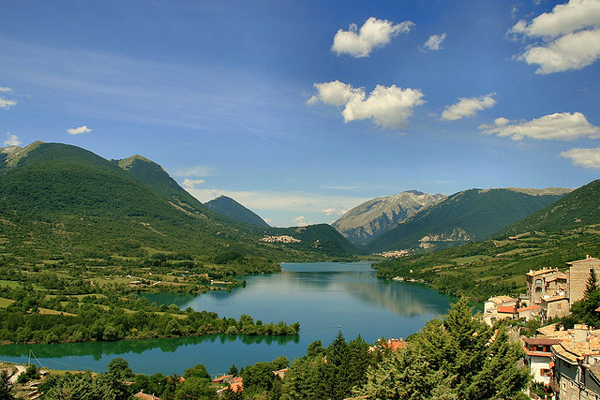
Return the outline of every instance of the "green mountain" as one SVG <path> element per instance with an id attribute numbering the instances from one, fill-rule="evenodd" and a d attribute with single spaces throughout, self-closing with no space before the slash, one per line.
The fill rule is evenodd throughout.
<path id="1" fill-rule="evenodd" d="M 264 264 L 267 260 L 290 261 L 302 259 L 321 259 L 330 257 L 325 249 L 312 247 L 303 243 L 293 244 L 284 247 L 260 240 L 265 236 L 265 229 L 250 226 L 212 212 L 186 192 L 157 164 L 138 156 L 118 161 L 108 161 L 86 150 L 70 145 L 36 142 L 24 148 L 12 147 L 4 149 L 0 153 L 0 255 L 6 259 L 40 262 L 51 260 L 65 260 L 71 262 L 112 262 L 119 257 L 146 257 L 157 252 L 186 254 L 200 262 L 210 262 L 224 253 L 235 252 Z M 319 226 L 308 230 L 322 233 L 325 241 L 337 233 L 332 227 L 328 233 Z M 351 248 L 343 237 L 341 248 Z M 341 256 L 336 246 L 335 258 Z M 347 251 L 343 256 L 352 257 Z"/>
<path id="2" fill-rule="evenodd" d="M 206 212 L 206 207 L 199 201 L 182 188 L 168 174 L 161 166 L 139 155 L 134 156 L 121 160 L 110 160 L 115 164 L 135 177 L 135 179 L 166 199 L 173 205 L 184 209 L 191 212 Z"/>
<path id="3" fill-rule="evenodd" d="M 209 201 L 204 204 L 209 209 L 215 212 L 229 217 L 236 220 L 260 227 L 266 228 L 270 227 L 262 218 L 233 199 L 226 196 L 221 196 L 217 198 Z"/>
<path id="4" fill-rule="evenodd" d="M 493 237 L 500 237 L 520 234 L 531 231 L 559 232 L 565 230 L 581 228 L 588 226 L 600 224 L 600 208 L 599 204 L 600 194 L 600 180 L 596 180 L 568 194 L 550 206 L 536 212 L 527 217 L 520 220 L 500 231 Z"/>
<path id="5" fill-rule="evenodd" d="M 516 222 L 493 235 L 493 239 L 471 243 L 427 254 L 417 254 L 384 261 L 377 266 L 379 277 L 422 281 L 441 291 L 458 296 L 465 295 L 481 301 L 493 295 L 509 294 L 518 295 L 525 291 L 526 272 L 533 269 L 564 267 L 565 263 L 585 258 L 589 255 L 596 257 L 600 255 L 600 213 L 598 205 L 600 200 L 600 181 L 595 181 L 569 193 L 550 205 Z"/>
<path id="6" fill-rule="evenodd" d="M 554 202 L 567 193 L 568 189 L 546 189 L 542 190 L 509 188 L 507 189 L 472 189 L 459 192 L 455 194 L 400 223 L 365 246 L 365 250 L 370 253 L 392 250 L 415 249 L 423 251 L 429 251 L 451 247 L 473 241 L 480 241 L 488 238 L 499 230 L 532 213 Z"/>

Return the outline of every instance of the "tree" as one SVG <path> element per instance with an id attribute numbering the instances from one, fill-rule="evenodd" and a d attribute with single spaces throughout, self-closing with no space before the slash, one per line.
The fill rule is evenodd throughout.
<path id="1" fill-rule="evenodd" d="M 525 398 L 521 391 L 529 383 L 529 372 L 527 368 L 517 366 L 523 352 L 516 343 L 511 343 L 504 329 L 493 331 L 478 317 L 473 317 L 472 310 L 464 298 L 455 303 L 442 320 L 435 319 L 427 323 L 423 330 L 409 338 L 407 348 L 385 354 L 379 364 L 368 369 L 366 383 L 356 392 L 370 398 L 410 399 L 419 398 L 434 398 L 474 400 L 479 399 L 518 399 Z"/>
<path id="2" fill-rule="evenodd" d="M 586 283 L 586 287 L 584 293 L 584 299 L 588 299 L 591 295 L 593 293 L 598 290 L 598 287 L 597 276 L 594 269 L 590 269 L 590 273 L 588 279 Z"/>
<path id="3" fill-rule="evenodd" d="M 193 377 L 208 380 L 212 379 L 211 378 L 210 374 L 207 372 L 206 367 L 202 364 L 196 364 L 196 365 L 192 367 L 185 370 L 183 377 L 187 380 Z"/>
<path id="4" fill-rule="evenodd" d="M 218 399 L 218 396 L 210 380 L 208 379 L 193 376 L 187 379 L 183 382 L 179 384 L 175 392 L 175 400 L 199 399 L 204 400 Z"/>
<path id="5" fill-rule="evenodd" d="M 118 380 L 124 380 L 133 379 L 135 376 L 127 361 L 122 358 L 114 358 L 108 363 L 107 368 L 107 373 L 113 377 Z"/>
<path id="6" fill-rule="evenodd" d="M 12 400 L 16 398 L 11 394 L 10 389 L 11 389 L 9 381 L 10 378 L 5 370 L 4 370 L 0 372 L 0 400 Z"/>
<path id="7" fill-rule="evenodd" d="M 238 372 L 238 368 L 233 363 L 228 372 L 229 375 L 238 376 L 239 370 Z"/>

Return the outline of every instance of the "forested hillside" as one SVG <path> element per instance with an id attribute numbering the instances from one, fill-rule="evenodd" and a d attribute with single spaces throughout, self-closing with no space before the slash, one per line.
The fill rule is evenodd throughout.
<path id="1" fill-rule="evenodd" d="M 542 190 L 520 189 L 469 189 L 455 194 L 403 222 L 374 240 L 364 247 L 367 253 L 371 253 L 392 250 L 412 249 L 427 252 L 451 247 L 473 241 L 479 241 L 487 239 L 499 230 L 522 218 L 523 218 L 561 198 L 568 190 L 564 189 Z"/>
<path id="2" fill-rule="evenodd" d="M 525 273 L 532 269 L 536 270 L 546 267 L 563 268 L 566 262 L 583 259 L 588 255 L 596 256 L 600 255 L 600 215 L 598 208 L 600 198 L 599 181 L 595 181 L 572 192 L 556 202 L 532 215 L 493 235 L 494 239 L 469 244 L 424 255 L 414 255 L 386 261 L 378 265 L 378 276 L 388 278 L 398 277 L 404 279 L 426 282 L 436 289 L 455 295 L 466 295 L 482 302 L 492 295 L 509 294 L 517 295 L 525 291 Z"/>

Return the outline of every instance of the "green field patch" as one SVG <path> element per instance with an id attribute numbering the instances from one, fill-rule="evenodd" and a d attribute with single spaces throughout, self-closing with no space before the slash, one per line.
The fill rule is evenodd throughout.
<path id="1" fill-rule="evenodd" d="M 464 257 L 463 257 L 452 259 L 450 261 L 460 265 L 473 263 L 478 261 L 487 260 L 491 259 L 492 257 L 484 255 L 474 255 L 476 256 Z"/>
<path id="2" fill-rule="evenodd" d="M 5 308 L 7 307 L 11 304 L 15 302 L 14 300 L 4 298 L 0 298 L 0 308 Z"/>
<path id="3" fill-rule="evenodd" d="M 61 315 L 75 317 L 78 315 L 61 311 L 60 311 L 44 308 L 38 308 L 38 313 L 44 315 Z"/>
<path id="4" fill-rule="evenodd" d="M 4 280 L 0 280 L 0 286 L 3 287 L 8 287 L 12 289 L 22 288 L 21 287 L 21 283 L 17 281 Z"/>

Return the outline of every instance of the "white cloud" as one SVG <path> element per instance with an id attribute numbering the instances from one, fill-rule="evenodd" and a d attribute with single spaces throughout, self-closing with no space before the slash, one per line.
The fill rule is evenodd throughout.
<path id="1" fill-rule="evenodd" d="M 530 37 L 548 37 L 552 38 L 582 29 L 589 28 L 600 27 L 600 0 L 572 0 L 567 3 L 558 5 L 549 13 L 544 13 L 533 19 L 529 24 L 524 20 L 520 20 L 516 25 L 511 28 L 510 33 L 514 33 L 523 34 Z"/>
<path id="2" fill-rule="evenodd" d="M 500 118 L 496 119 L 494 124 L 488 125 L 482 125 L 478 128 L 487 134 L 496 134 L 501 137 L 510 137 L 514 140 L 521 140 L 525 137 L 540 140 L 574 140 L 579 138 L 588 137 L 594 139 L 600 138 L 600 128 L 589 123 L 586 118 L 582 113 L 577 112 L 573 113 L 556 113 L 543 116 L 539 118 L 528 121 L 512 123 L 505 118 Z"/>
<path id="3" fill-rule="evenodd" d="M 496 100 L 492 98 L 496 93 L 491 93 L 485 96 L 470 98 L 459 98 L 459 102 L 445 108 L 441 116 L 441 120 L 456 120 L 465 117 L 473 117 L 477 112 L 487 108 L 491 108 L 496 104 Z"/>
<path id="4" fill-rule="evenodd" d="M 416 25 L 410 21 L 405 21 L 395 25 L 391 22 L 386 20 L 379 20 L 374 17 L 370 17 L 359 30 L 357 24 L 351 24 L 348 31 L 338 30 L 334 38 L 334 42 L 331 49 L 338 55 L 347 54 L 357 58 L 364 57 L 368 57 L 371 52 L 374 48 L 381 47 L 389 43 L 392 38 L 402 33 L 408 33 Z"/>
<path id="5" fill-rule="evenodd" d="M 315 83 L 314 86 L 317 89 L 318 93 L 310 98 L 307 103 L 313 105 L 320 101 L 326 104 L 333 105 L 339 107 L 345 105 L 354 99 L 361 100 L 365 98 L 365 91 L 361 88 L 353 88 L 351 85 L 343 83 L 338 80 L 330 82 L 322 83 Z"/>
<path id="6" fill-rule="evenodd" d="M 3 99 L 5 98 L 0 97 L 0 108 L 6 109 L 6 110 L 10 109 L 10 107 L 17 105 L 17 101 L 13 100 Z"/>
<path id="7" fill-rule="evenodd" d="M 437 51 L 442 49 L 442 44 L 445 40 L 447 36 L 447 33 L 443 33 L 440 35 L 431 35 L 424 45 L 424 49 L 432 51 Z"/>
<path id="8" fill-rule="evenodd" d="M 600 29 L 596 29 L 567 34 L 544 46 L 539 46 L 533 47 L 528 50 L 518 58 L 524 61 L 528 64 L 536 64 L 540 66 L 536 71 L 537 74 L 547 74 L 571 70 L 579 70 L 596 62 L 600 56 Z"/>
<path id="9" fill-rule="evenodd" d="M 291 220 L 293 222 L 295 226 L 306 226 L 310 225 L 310 223 L 306 222 L 306 217 L 304 216 L 299 216 Z"/>
<path id="10" fill-rule="evenodd" d="M 198 180 L 184 179 L 183 183 L 181 184 L 187 189 L 194 189 L 196 185 L 200 185 L 205 183 L 205 181 L 203 180 Z"/>
<path id="11" fill-rule="evenodd" d="M 12 88 L 8 87 L 0 87 L 0 92 L 12 92 L 13 90 Z"/>
<path id="12" fill-rule="evenodd" d="M 346 213 L 347 210 L 341 210 L 334 208 L 327 208 L 320 211 L 327 216 L 336 215 L 340 215 L 340 216 Z"/>
<path id="13" fill-rule="evenodd" d="M 356 120 L 372 119 L 374 123 L 384 129 L 402 129 L 408 125 L 408 120 L 412 115 L 414 107 L 426 103 L 423 99 L 424 95 L 420 90 L 411 88 L 403 89 L 394 85 L 387 87 L 379 85 L 367 96 L 364 88 L 354 88 L 337 80 L 332 82 L 315 84 L 318 93 L 309 99 L 308 104 L 313 105 L 319 102 L 339 107 L 344 106 L 342 113 L 345 123 Z"/>
<path id="14" fill-rule="evenodd" d="M 521 55 L 516 58 L 529 64 L 536 64 L 540 67 L 536 70 L 536 74 L 546 74 L 571 70 L 579 70 L 596 62 L 600 56 L 600 0 L 572 0 L 565 4 L 558 5 L 549 13 L 545 13 L 535 18 L 529 23 L 522 19 L 509 30 L 510 34 L 522 35 L 528 38 L 541 39 L 542 43 L 532 45 Z"/>
<path id="15" fill-rule="evenodd" d="M 560 156 L 564 158 L 569 158 L 573 161 L 573 165 L 583 167 L 589 169 L 600 169 L 600 147 L 588 149 L 589 148 L 577 148 L 562 152 Z"/>
<path id="16" fill-rule="evenodd" d="M 67 129 L 67 132 L 72 135 L 75 135 L 87 133 L 91 132 L 91 128 L 90 130 L 86 125 L 76 128 L 73 128 Z"/>
<path id="17" fill-rule="evenodd" d="M 7 138 L 3 143 L 4 146 L 19 146 L 21 145 L 21 141 L 19 139 L 17 135 L 11 134 L 9 133 L 11 132 L 6 132 Z"/>

